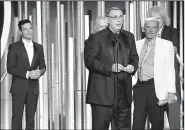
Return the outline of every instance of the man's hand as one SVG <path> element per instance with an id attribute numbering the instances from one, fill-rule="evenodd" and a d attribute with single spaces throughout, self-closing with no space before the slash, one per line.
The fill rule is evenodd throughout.
<path id="1" fill-rule="evenodd" d="M 168 103 L 166 99 L 164 100 L 159 100 L 157 104 L 160 106 L 163 106 Z"/>
<path id="2" fill-rule="evenodd" d="M 123 70 L 124 70 L 124 69 L 123 65 L 116 63 L 115 62 L 112 66 L 112 72 L 119 72 Z"/>
<path id="3" fill-rule="evenodd" d="M 167 102 L 170 104 L 175 103 L 177 101 L 177 97 L 176 97 L 175 93 L 168 93 L 167 98 Z"/>
<path id="4" fill-rule="evenodd" d="M 177 49 L 174 45 L 174 49 L 175 55 L 177 52 L 178 54 Z"/>
<path id="5" fill-rule="evenodd" d="M 123 70 L 129 73 L 132 73 L 134 70 L 134 66 L 132 65 L 127 65 L 129 66 L 125 67 L 127 69 Z"/>
<path id="6" fill-rule="evenodd" d="M 32 79 L 38 79 L 41 75 L 41 73 L 39 69 L 35 70 L 30 71 L 28 76 Z"/>

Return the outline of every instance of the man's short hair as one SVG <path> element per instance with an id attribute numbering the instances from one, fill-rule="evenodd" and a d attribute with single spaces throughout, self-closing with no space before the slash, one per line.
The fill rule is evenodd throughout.
<path id="1" fill-rule="evenodd" d="M 158 21 L 155 17 L 150 17 L 145 19 L 145 23 L 148 21 L 155 21 L 159 23 L 159 19 Z"/>
<path id="2" fill-rule="evenodd" d="M 153 15 L 153 13 L 158 13 L 162 16 L 164 24 L 165 25 L 169 26 L 171 21 L 171 19 L 169 18 L 165 9 L 163 6 L 155 6 L 151 8 L 150 8 L 147 13 L 146 16 L 147 17 L 152 17 Z"/>
<path id="3" fill-rule="evenodd" d="M 148 17 L 150 18 L 146 18 L 144 24 L 144 26 L 142 28 L 142 32 L 145 32 L 145 30 L 144 30 L 146 22 L 151 21 L 156 21 L 158 24 L 159 27 L 159 20 L 154 17 Z"/>
<path id="4" fill-rule="evenodd" d="M 109 8 L 106 12 L 106 16 L 110 16 L 109 15 L 112 10 L 120 10 L 122 12 L 120 8 L 116 7 L 113 7 Z"/>
<path id="5" fill-rule="evenodd" d="M 26 23 L 28 23 L 32 24 L 30 20 L 28 19 L 23 19 L 25 20 L 20 20 L 18 24 L 18 27 L 21 32 L 22 26 L 23 25 Z"/>
<path id="6" fill-rule="evenodd" d="M 95 26 L 96 27 L 99 23 L 100 20 L 103 20 L 107 22 L 108 23 L 107 17 L 105 16 L 98 16 L 95 21 L 94 27 Z"/>

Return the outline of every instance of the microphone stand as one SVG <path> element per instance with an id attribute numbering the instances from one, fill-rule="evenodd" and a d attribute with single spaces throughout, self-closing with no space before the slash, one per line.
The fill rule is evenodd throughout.
<path id="1" fill-rule="evenodd" d="M 116 47 L 117 53 L 117 74 L 116 76 L 117 80 L 117 84 L 118 82 L 118 72 L 119 74 L 118 69 L 118 53 L 119 43 L 118 38 L 116 38 L 116 42 L 117 48 Z M 118 108 L 117 111 L 118 112 L 117 116 L 118 120 L 117 118 L 118 122 L 118 125 L 117 126 L 118 130 L 120 129 L 119 126 L 119 107 L 116 108 Z M 116 86 L 116 95 L 117 99 L 116 97 L 117 106 L 119 104 L 118 101 L 118 96 L 117 98 L 118 94 L 118 89 L 117 91 L 118 88 Z"/>
<path id="2" fill-rule="evenodd" d="M 118 102 L 117 97 L 118 96 L 117 91 L 116 82 L 118 82 L 118 73 L 117 75 L 118 71 L 118 38 L 114 36 L 114 40 L 115 44 L 113 47 L 114 59 L 114 64 L 116 60 L 117 65 L 116 67 L 116 71 L 117 71 L 114 75 L 114 106 L 113 110 L 115 118 L 115 122 L 116 130 L 118 127 L 118 130 L 119 130 L 119 114 L 116 113 L 119 112 L 117 109 Z M 114 49 L 117 45 L 116 51 L 117 49 L 117 56 L 115 54 L 115 49 Z M 115 58 L 117 57 L 117 59 Z"/>

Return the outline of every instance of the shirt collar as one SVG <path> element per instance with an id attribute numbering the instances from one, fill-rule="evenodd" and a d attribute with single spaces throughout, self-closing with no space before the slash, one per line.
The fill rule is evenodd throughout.
<path id="1" fill-rule="evenodd" d="M 25 48 L 26 47 L 28 46 L 33 47 L 33 43 L 32 40 L 28 41 L 23 38 L 22 39 L 22 40 L 24 44 Z"/>
<path id="2" fill-rule="evenodd" d="M 156 34 L 161 36 L 163 28 L 163 25 L 158 32 L 158 33 Z"/>
<path id="3" fill-rule="evenodd" d="M 149 43 L 145 37 L 145 43 L 149 45 L 151 45 L 155 44 L 156 38 L 155 36 L 154 40 L 153 38 Z"/>

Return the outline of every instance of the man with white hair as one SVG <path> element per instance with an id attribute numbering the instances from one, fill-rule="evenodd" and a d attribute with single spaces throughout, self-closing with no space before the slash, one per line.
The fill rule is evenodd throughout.
<path id="1" fill-rule="evenodd" d="M 163 6 L 155 6 L 151 8 L 150 8 L 147 13 L 146 16 L 149 17 L 154 17 L 159 20 L 159 30 L 157 36 L 160 38 L 167 40 L 172 41 L 174 48 L 174 52 L 176 56 L 175 58 L 174 56 L 174 64 L 176 75 L 176 90 L 177 102 L 172 104 L 167 104 L 165 110 L 167 113 L 168 118 L 170 127 L 171 130 L 179 130 L 180 128 L 180 111 L 181 93 L 180 83 L 179 68 L 178 58 L 179 48 L 179 30 L 174 28 L 171 26 L 170 25 L 171 21 L 167 14 L 167 12 Z"/>
<path id="2" fill-rule="evenodd" d="M 95 33 L 100 31 L 104 29 L 108 26 L 108 21 L 106 16 L 98 16 L 95 21 L 94 27 L 95 31 Z"/>
<path id="3" fill-rule="evenodd" d="M 172 103 L 176 102 L 176 98 L 175 93 L 176 93 L 175 84 L 175 76 L 174 61 L 172 57 L 174 57 L 173 45 L 171 41 L 164 40 L 157 37 L 157 33 L 159 29 L 159 22 L 155 17 L 150 17 L 145 20 L 144 29 L 146 36 L 145 38 L 136 42 L 136 46 L 139 57 L 139 67 L 137 71 L 137 82 L 135 86 L 134 84 L 133 91 L 134 106 L 133 121 L 133 125 L 132 130 L 145 130 L 145 125 L 147 114 L 149 115 L 149 120 L 152 126 L 152 130 L 163 130 L 164 124 L 164 104 L 168 103 Z"/>
<path id="4" fill-rule="evenodd" d="M 95 21 L 94 28 L 94 33 L 90 34 L 87 40 L 85 40 L 85 47 L 87 43 L 91 43 L 92 40 L 95 34 L 96 33 L 104 29 L 108 26 L 108 21 L 106 16 L 98 16 Z"/>

